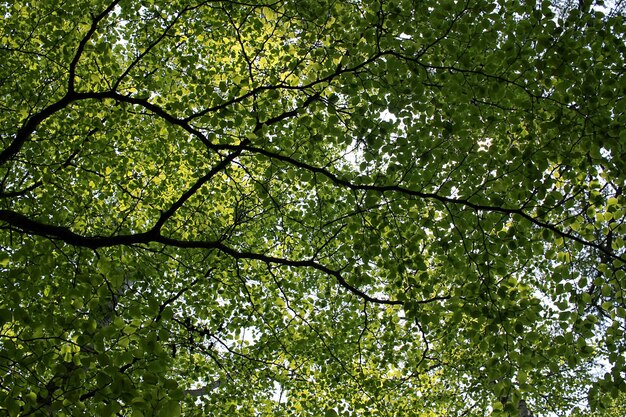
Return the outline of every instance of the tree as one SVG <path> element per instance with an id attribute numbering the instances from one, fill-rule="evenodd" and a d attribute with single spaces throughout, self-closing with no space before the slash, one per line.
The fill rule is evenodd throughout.
<path id="1" fill-rule="evenodd" d="M 581 1 L 577 7 L 532 1 L 297 0 L 260 2 L 189 0 L 75 0 L 4 2 L 0 55 L 0 246 L 0 405 L 9 416 L 26 415 L 401 415 L 563 415 L 574 406 L 615 413 L 626 390 L 625 216 L 626 148 L 625 20 L 621 10 Z"/>

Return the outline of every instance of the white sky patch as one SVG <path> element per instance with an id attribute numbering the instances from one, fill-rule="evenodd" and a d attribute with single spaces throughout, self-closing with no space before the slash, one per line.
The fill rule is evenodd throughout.
<path id="1" fill-rule="evenodd" d="M 486 138 L 481 140 L 480 139 L 477 143 L 479 146 L 478 151 L 481 152 L 488 152 L 492 144 L 492 139 L 490 138 Z"/>
<path id="2" fill-rule="evenodd" d="M 380 113 L 379 118 L 383 121 L 391 122 L 395 122 L 397 119 L 397 117 L 387 109 L 386 109 Z"/>

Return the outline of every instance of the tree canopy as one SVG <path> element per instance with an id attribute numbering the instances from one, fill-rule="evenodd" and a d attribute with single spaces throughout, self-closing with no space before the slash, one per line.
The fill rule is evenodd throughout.
<path id="1" fill-rule="evenodd" d="M 626 22 L 618 4 L 488 0 L 291 0 L 280 1 L 156 0 L 29 0 L 4 2 L 0 38 L 0 407 L 6 415 L 198 416 L 203 415 L 421 416 L 562 415 L 570 411 L 618 416 L 626 409 L 626 196 Z"/>

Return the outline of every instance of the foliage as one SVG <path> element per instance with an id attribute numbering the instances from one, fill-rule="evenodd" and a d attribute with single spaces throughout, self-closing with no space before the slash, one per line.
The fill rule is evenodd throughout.
<path id="1" fill-rule="evenodd" d="M 581 1 L 576 8 L 529 1 L 453 0 L 288 0 L 279 2 L 184 0 L 32 0 L 5 3 L 0 32 L 0 303 L 0 407 L 9 415 L 159 415 L 516 415 L 521 399 L 535 415 L 562 414 L 576 406 L 615 413 L 626 390 L 625 218 L 626 140 L 625 20 L 620 12 Z"/>

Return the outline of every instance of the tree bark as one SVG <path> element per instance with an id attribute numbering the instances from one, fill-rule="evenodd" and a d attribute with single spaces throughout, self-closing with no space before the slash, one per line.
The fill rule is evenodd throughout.
<path id="1" fill-rule="evenodd" d="M 521 400 L 520 400 L 518 404 L 519 414 L 520 417 L 534 417 L 532 413 L 528 408 L 527 404 L 523 399 Z"/>

